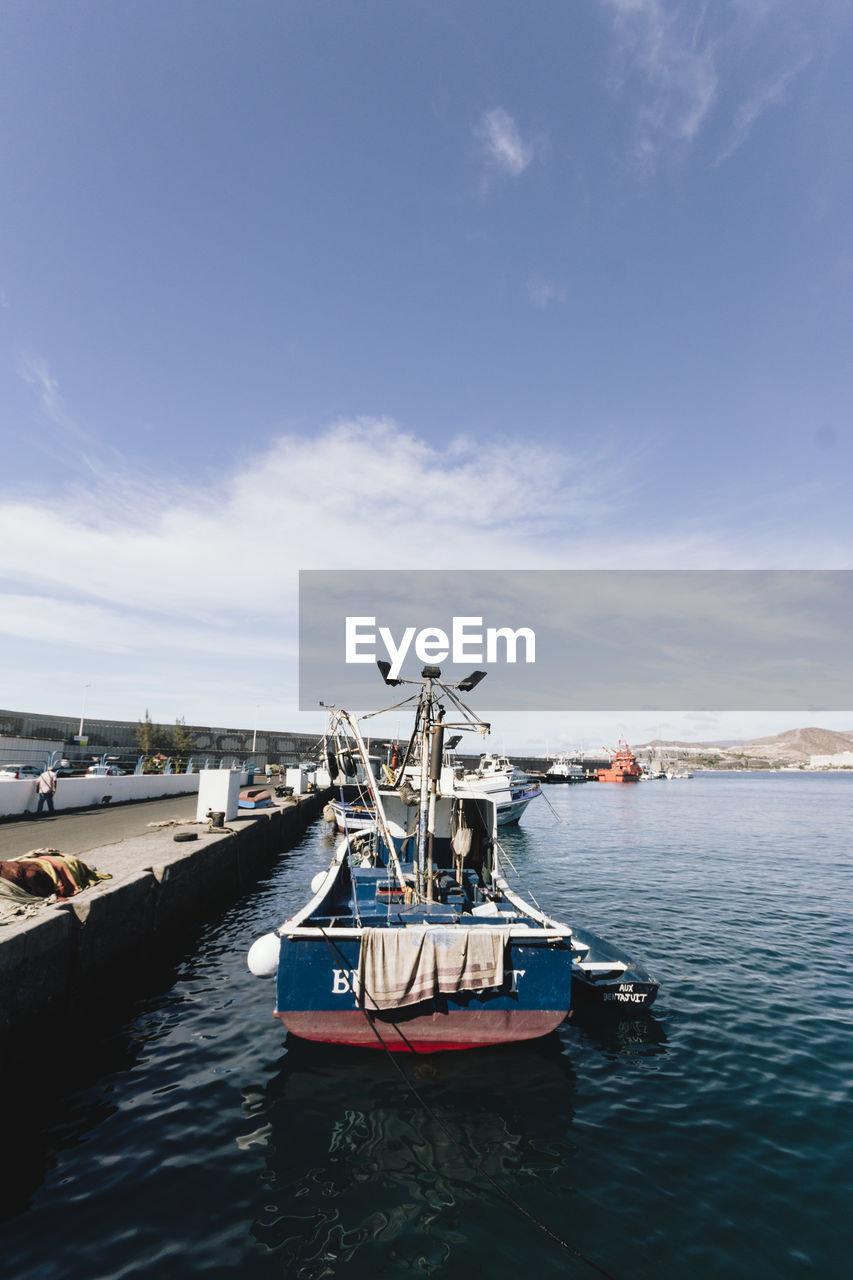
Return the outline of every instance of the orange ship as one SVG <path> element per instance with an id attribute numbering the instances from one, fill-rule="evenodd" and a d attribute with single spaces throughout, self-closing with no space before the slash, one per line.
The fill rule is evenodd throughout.
<path id="1" fill-rule="evenodd" d="M 634 783 L 638 781 L 641 775 L 641 768 L 636 758 L 624 741 L 620 739 L 617 750 L 610 752 L 612 758 L 609 767 L 597 770 L 597 780 L 601 782 Z"/>

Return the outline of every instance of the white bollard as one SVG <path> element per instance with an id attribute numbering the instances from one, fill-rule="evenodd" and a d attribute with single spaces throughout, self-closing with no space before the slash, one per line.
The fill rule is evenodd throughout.
<path id="1" fill-rule="evenodd" d="M 209 812 L 225 812 L 225 823 L 234 820 L 237 816 L 241 776 L 240 772 L 228 770 L 202 769 L 199 775 L 199 786 L 197 812 L 197 821 L 206 820 Z"/>

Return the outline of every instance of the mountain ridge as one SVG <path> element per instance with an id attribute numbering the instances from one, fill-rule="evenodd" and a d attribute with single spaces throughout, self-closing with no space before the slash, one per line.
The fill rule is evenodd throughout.
<path id="1" fill-rule="evenodd" d="M 810 755 L 823 754 L 829 755 L 853 750 L 853 731 L 829 730 L 814 726 L 796 728 L 773 735 L 750 739 L 715 741 L 692 741 L 655 739 L 647 743 L 638 744 L 634 749 L 662 754 L 669 750 L 690 751 L 696 755 L 705 752 L 727 756 L 752 756 L 762 758 L 771 762 L 808 763 Z"/>

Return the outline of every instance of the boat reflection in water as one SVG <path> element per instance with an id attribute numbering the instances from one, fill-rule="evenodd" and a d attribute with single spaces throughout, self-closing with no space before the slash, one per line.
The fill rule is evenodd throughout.
<path id="1" fill-rule="evenodd" d="M 575 1072 L 556 1035 L 530 1046 L 484 1049 L 471 1056 L 450 1054 L 405 1060 L 405 1071 L 422 1103 L 386 1056 L 365 1051 L 322 1048 L 288 1038 L 288 1051 L 275 1078 L 262 1090 L 244 1095 L 244 1112 L 251 1117 L 255 1139 L 266 1142 L 264 1209 L 252 1228 L 258 1242 L 279 1254 L 285 1271 L 312 1280 L 323 1276 L 384 1274 L 391 1256 L 398 1268 L 429 1272 L 442 1268 L 460 1251 L 471 1263 L 474 1248 L 494 1248 L 494 1213 L 515 1216 L 489 1178 L 535 1213 L 545 1181 L 564 1203 L 582 1179 L 573 1135 Z"/>
<path id="2" fill-rule="evenodd" d="M 575 1030 L 583 1033 L 589 1043 L 609 1057 L 647 1057 L 666 1052 L 667 1038 L 662 1021 L 652 1012 L 643 1009 L 622 1015 L 614 1015 L 604 1008 L 590 1004 L 579 1004 L 572 1012 L 570 1024 Z"/>
<path id="3" fill-rule="evenodd" d="M 589 1136 L 574 1130 L 578 1079 L 566 1048 L 578 1042 L 571 1024 L 534 1044 L 477 1050 L 471 1055 L 447 1054 L 397 1060 L 417 1095 L 387 1056 L 368 1051 L 313 1045 L 289 1036 L 287 1053 L 267 1086 L 243 1094 L 249 1133 L 240 1143 L 261 1142 L 265 1147 L 262 1205 L 251 1230 L 258 1243 L 274 1253 L 283 1273 L 309 1280 L 345 1275 L 350 1280 L 405 1270 L 462 1277 L 495 1253 L 495 1214 L 503 1224 L 500 1251 L 508 1269 L 515 1255 L 521 1272 L 529 1266 L 531 1249 L 536 1249 L 537 1267 L 544 1274 L 559 1274 L 567 1255 L 502 1195 L 500 1189 L 541 1222 L 570 1239 L 582 1232 L 587 1165 L 581 1145 Z M 653 1015 L 630 1019 L 604 1018 L 600 1033 L 593 1021 L 581 1031 L 585 1045 L 610 1056 L 662 1051 L 663 1031 Z"/>

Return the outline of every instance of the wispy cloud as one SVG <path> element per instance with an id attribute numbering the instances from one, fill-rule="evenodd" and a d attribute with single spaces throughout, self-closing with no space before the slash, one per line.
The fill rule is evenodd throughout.
<path id="1" fill-rule="evenodd" d="M 35 446 L 52 456 L 63 455 L 72 463 L 74 471 L 81 468 L 96 475 L 105 475 L 110 465 L 114 468 L 121 465 L 120 453 L 112 446 L 97 440 L 92 434 L 79 424 L 69 410 L 61 393 L 59 383 L 45 359 L 36 352 L 27 350 L 19 358 L 17 368 L 19 376 L 34 394 L 42 418 L 53 429 L 48 440 L 37 433 L 34 437 Z"/>
<path id="2" fill-rule="evenodd" d="M 500 106 L 483 113 L 474 128 L 475 136 L 482 145 L 489 170 L 500 175 L 515 178 L 521 175 L 528 167 L 534 158 L 535 148 L 532 143 L 524 140 L 513 117 Z"/>
<path id="3" fill-rule="evenodd" d="M 716 164 L 721 164 L 737 151 L 748 139 L 757 121 L 767 109 L 782 105 L 787 99 L 789 87 L 792 81 L 804 71 L 811 61 L 811 56 L 804 56 L 793 66 L 779 74 L 770 81 L 759 86 L 746 101 L 737 108 L 734 114 L 731 135 L 726 145 L 717 157 Z"/>
<path id="4" fill-rule="evenodd" d="M 44 415 L 55 425 L 76 430 L 65 410 L 57 382 L 44 359 L 35 352 L 26 352 L 19 358 L 18 371 L 23 381 L 34 391 Z"/>
<path id="5" fill-rule="evenodd" d="M 631 112 L 632 158 L 636 170 L 644 177 L 652 176 L 662 161 L 685 156 L 713 117 L 718 128 L 729 122 L 729 137 L 713 162 L 719 166 L 744 144 L 764 111 L 784 103 L 791 83 L 811 63 L 813 39 L 799 7 L 774 0 L 722 0 L 714 6 L 689 0 L 599 0 L 612 19 L 614 54 L 611 88 Z M 832 23 L 831 7 L 822 20 L 825 26 Z M 745 97 L 741 86 L 750 86 Z"/>
<path id="6" fill-rule="evenodd" d="M 626 92 L 630 81 L 636 83 L 634 129 L 634 162 L 644 175 L 654 172 L 664 149 L 685 147 L 692 142 L 716 100 L 719 79 L 713 42 L 702 37 L 706 6 L 690 4 L 685 6 L 663 0 L 600 0 L 613 16 L 619 67 L 613 86 L 621 92 Z"/>
<path id="7" fill-rule="evenodd" d="M 550 280 L 536 277 L 527 281 L 527 290 L 528 298 L 534 307 L 543 310 L 552 304 L 565 302 L 566 292 L 564 288 Z"/>

